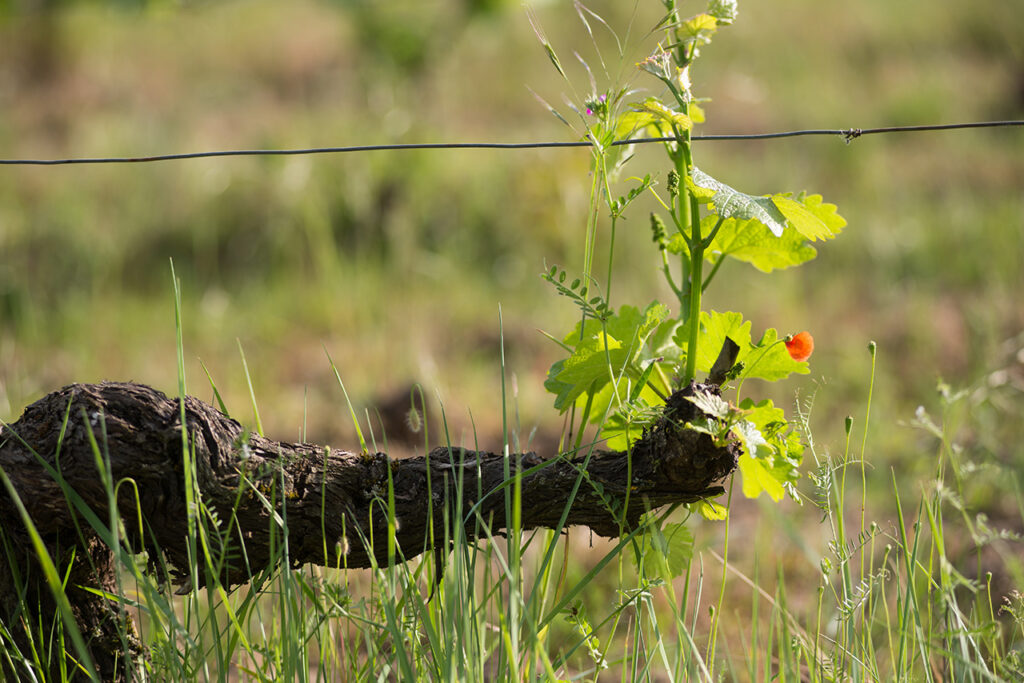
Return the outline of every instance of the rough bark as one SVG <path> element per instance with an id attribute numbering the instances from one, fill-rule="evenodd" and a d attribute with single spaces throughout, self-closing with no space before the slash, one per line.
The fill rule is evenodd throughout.
<path id="1" fill-rule="evenodd" d="M 438 545 L 444 543 L 443 519 L 460 520 L 470 541 L 484 522 L 494 534 L 506 527 L 506 499 L 500 488 L 508 472 L 522 472 L 522 528 L 557 527 L 581 472 L 586 473 L 569 510 L 565 526 L 582 525 L 607 538 L 633 527 L 644 512 L 670 503 L 693 502 L 723 492 L 715 483 L 735 469 L 738 452 L 733 446 L 716 447 L 708 436 L 684 427 L 700 413 L 686 397 L 696 392 L 718 392 L 715 386 L 692 385 L 672 396 L 662 416 L 629 453 L 594 450 L 546 458 L 531 452 L 512 456 L 442 447 L 423 457 L 392 461 L 387 455 L 351 453 L 311 444 L 279 443 L 245 431 L 240 424 L 193 397 L 184 398 L 186 436 L 196 492 L 221 523 L 226 546 L 210 546 L 214 564 L 228 556 L 219 580 L 228 586 L 243 583 L 270 564 L 282 529 L 271 522 L 275 515 L 286 515 L 290 562 L 355 568 L 388 563 L 387 503 L 390 471 L 397 523 L 396 545 L 401 562 L 431 549 L 427 528 L 433 522 Z M 62 485 L 74 490 L 103 523 L 110 519 L 109 494 L 96 459 L 99 452 L 108 482 L 131 480 L 138 491 L 138 510 L 132 486 L 121 486 L 116 505 L 126 531 L 125 547 L 165 559 L 174 579 L 187 588 L 204 584 L 204 574 L 189 577 L 187 496 L 180 402 L 149 387 L 128 383 L 71 384 L 29 406 L 17 422 L 0 430 L 0 465 L 41 536 L 61 575 L 70 570 L 67 595 L 103 680 L 130 678 L 131 658 L 142 654 L 128 618 L 112 604 L 78 587 L 90 585 L 116 594 L 114 555 L 66 497 Z M 21 648 L 25 645 L 24 618 L 42 619 L 44 632 L 57 610 L 14 500 L 0 488 L 0 508 L 8 561 L 0 561 L 0 617 Z M 238 550 L 244 541 L 246 567 Z"/>

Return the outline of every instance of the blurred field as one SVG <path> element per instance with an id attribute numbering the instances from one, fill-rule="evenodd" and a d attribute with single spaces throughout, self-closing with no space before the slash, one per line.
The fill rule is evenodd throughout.
<path id="1" fill-rule="evenodd" d="M 575 321 L 575 311 L 537 278 L 545 263 L 580 269 L 587 184 L 587 150 L 406 152 L 44 168 L 0 166 L 0 418 L 11 421 L 33 400 L 70 382 L 128 379 L 177 390 L 171 258 L 182 282 L 186 372 L 190 394 L 212 397 L 202 359 L 236 418 L 252 419 L 238 345 L 244 347 L 266 433 L 276 438 L 356 446 L 326 348 L 359 409 L 373 408 L 419 381 L 429 398 L 440 397 L 456 443 L 472 443 L 474 423 L 482 446 L 499 446 L 501 421 L 499 305 L 509 374 L 515 374 L 520 438 L 552 442 L 561 426 L 541 383 L 558 350 L 537 329 L 560 335 Z M 567 140 L 573 135 L 537 103 L 529 89 L 558 105 L 564 91 L 517 2 L 236 2 L 124 4 L 68 3 L 45 15 L 7 7 L 0 22 L 0 158 L 134 155 L 201 150 L 410 142 Z M 935 439 L 907 426 L 919 404 L 940 413 L 937 382 L 973 392 L 961 405 L 965 457 L 1018 471 L 1024 461 L 1024 304 L 1024 130 L 1004 129 L 861 138 L 705 143 L 696 148 L 697 164 L 747 193 L 812 190 L 838 206 L 850 225 L 806 267 L 768 277 L 736 265 L 723 272 L 707 306 L 744 312 L 759 327 L 813 331 L 817 345 L 810 378 L 760 389 L 784 403 L 818 390 L 812 426 L 821 449 L 842 452 L 844 415 L 853 414 L 860 439 L 870 368 L 867 341 L 877 340 L 879 353 L 868 456 L 885 500 L 891 466 L 911 492 L 934 467 Z M 741 3 L 739 21 L 715 39 L 693 73 L 697 95 L 710 97 L 706 134 L 1024 118 L 1024 13 L 1017 2 L 819 2 Z M 637 207 L 620 238 L 616 305 L 664 297 L 650 250 L 644 208 Z M 569 2 L 552 0 L 535 8 L 546 33 L 567 64 L 575 48 L 594 66 L 598 60 Z M 796 507 L 758 506 L 764 519 L 738 518 L 733 534 L 770 540 L 788 531 L 800 548 Z M 652 46 L 641 38 L 657 18 L 656 2 L 640 7 L 622 61 L 601 41 L 611 76 L 633 80 L 633 62 Z M 1007 479 L 978 477 L 975 507 L 1001 519 L 1013 512 Z M 617 28 L 628 25 L 633 3 L 593 2 L 590 6 Z M 632 163 L 638 173 L 654 155 L 644 152 Z"/>

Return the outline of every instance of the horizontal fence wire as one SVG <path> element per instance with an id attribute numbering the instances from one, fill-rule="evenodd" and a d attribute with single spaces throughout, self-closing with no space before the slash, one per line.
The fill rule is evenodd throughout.
<path id="1" fill-rule="evenodd" d="M 286 149 L 225 150 L 129 157 L 93 157 L 50 159 L 0 159 L 0 165 L 29 165 L 46 166 L 84 164 L 126 164 L 222 157 L 267 156 L 284 156 L 386 151 L 420 150 L 491 149 L 502 150 L 589 147 L 594 144 L 591 140 L 558 142 L 486 143 L 410 143 Z M 810 129 L 780 132 L 741 134 L 693 135 L 691 141 L 722 141 L 765 140 L 809 136 L 840 136 L 847 144 L 862 136 L 880 134 L 1024 126 L 1024 119 L 944 124 L 836 129 Z M 675 141 L 672 137 L 630 139 L 615 141 L 611 145 L 627 145 Z"/>

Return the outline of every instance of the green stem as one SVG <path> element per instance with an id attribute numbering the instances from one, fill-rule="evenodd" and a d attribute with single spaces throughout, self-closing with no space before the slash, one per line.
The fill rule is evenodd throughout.
<path id="1" fill-rule="evenodd" d="M 686 313 L 690 333 L 688 343 L 684 382 L 688 383 L 695 379 L 701 308 L 701 297 L 703 290 L 703 264 L 705 243 L 701 235 L 699 205 L 697 199 L 686 187 L 685 182 L 693 166 L 689 131 L 677 131 L 678 149 L 679 153 L 676 157 L 676 169 L 680 176 L 679 201 L 687 209 L 683 214 L 689 225 L 689 272 L 684 286 L 689 297 Z M 684 114 L 688 113 L 686 103 L 682 103 Z"/>
<path id="2" fill-rule="evenodd" d="M 712 230 L 704 239 L 701 245 L 703 249 L 707 249 L 712 243 L 718 232 L 726 219 L 725 216 L 720 216 Z"/>
<path id="3" fill-rule="evenodd" d="M 703 252 L 710 246 L 725 220 L 724 216 L 720 216 L 711 232 L 700 242 L 701 252 L 701 256 L 703 259 Z M 702 292 L 707 289 L 711 281 L 724 261 L 725 255 L 723 254 L 716 262 L 711 272 L 703 281 L 700 288 Z"/>
<path id="4" fill-rule="evenodd" d="M 615 243 L 617 220 L 618 216 L 614 210 L 611 213 L 610 236 L 610 243 L 609 247 L 606 290 L 606 301 L 611 302 L 613 266 Z M 605 158 L 602 154 L 600 166 L 600 171 L 603 182 L 603 189 L 606 205 L 611 206 L 612 202 L 608 176 L 605 165 Z"/>
<path id="5" fill-rule="evenodd" d="M 593 255 L 596 237 L 600 203 L 601 182 L 599 178 L 601 167 L 599 152 L 591 152 L 595 155 L 594 176 L 591 187 L 584 248 L 584 265 L 583 270 L 584 280 L 590 280 L 593 269 Z"/>
<path id="6" fill-rule="evenodd" d="M 614 216 L 611 218 L 610 233 L 610 243 L 609 248 L 606 293 L 606 300 L 611 305 L 612 280 L 614 252 L 615 247 L 616 227 L 617 220 Z"/>
<path id="7" fill-rule="evenodd" d="M 701 244 L 699 220 L 694 220 L 692 229 L 694 237 L 690 260 L 691 264 L 690 283 L 689 292 L 690 296 L 688 312 L 690 334 L 688 344 L 686 370 L 684 380 L 687 384 L 695 378 L 701 306 L 703 254 L 704 249 Z"/>
<path id="8" fill-rule="evenodd" d="M 677 230 L 687 245 L 687 250 L 679 252 L 681 288 L 673 288 L 680 303 L 682 318 L 689 319 L 691 271 L 689 261 L 693 245 L 692 235 L 690 229 L 692 219 L 688 199 L 688 192 L 683 182 L 687 172 L 687 166 L 685 158 L 682 152 L 684 145 L 688 145 L 688 137 L 684 139 L 684 133 L 676 129 L 675 133 L 677 148 L 669 153 L 680 179 L 680 184 L 678 192 L 672 204 L 671 216 Z"/>
<path id="9" fill-rule="evenodd" d="M 663 262 L 663 272 L 666 280 L 678 300 L 683 297 L 683 293 L 676 284 L 671 272 L 671 269 L 668 258 L 667 251 L 661 249 L 661 254 Z"/>

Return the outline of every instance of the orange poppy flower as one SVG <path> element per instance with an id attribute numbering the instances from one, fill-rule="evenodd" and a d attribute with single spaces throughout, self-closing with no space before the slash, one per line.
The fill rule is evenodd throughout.
<path id="1" fill-rule="evenodd" d="M 813 338 L 810 333 L 805 330 L 795 335 L 792 335 L 785 340 L 785 345 L 790 356 L 797 362 L 804 362 L 810 357 L 814 349 L 814 343 Z"/>

